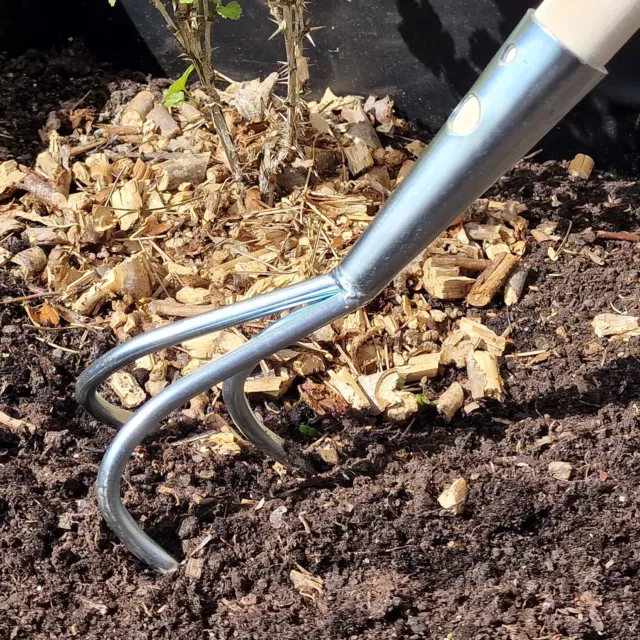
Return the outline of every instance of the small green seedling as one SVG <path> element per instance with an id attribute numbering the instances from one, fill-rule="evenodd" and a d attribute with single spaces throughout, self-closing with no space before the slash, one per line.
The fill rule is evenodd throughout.
<path id="1" fill-rule="evenodd" d="M 222 18 L 233 20 L 237 20 L 241 18 L 243 12 L 242 8 L 239 3 L 235 0 L 233 0 L 225 5 L 222 5 L 221 0 L 214 0 L 216 7 L 216 11 Z"/>
<path id="2" fill-rule="evenodd" d="M 304 435 L 308 437 L 315 438 L 319 438 L 322 434 L 316 429 L 307 425 L 302 424 L 298 427 L 300 432 Z"/>
<path id="3" fill-rule="evenodd" d="M 415 397 L 418 404 L 424 406 L 433 404 L 433 403 L 429 398 L 422 394 L 416 394 Z"/>
<path id="4" fill-rule="evenodd" d="M 190 65 L 178 80 L 175 81 L 169 88 L 165 94 L 163 101 L 164 106 L 168 109 L 172 107 L 176 107 L 183 103 L 189 96 L 186 86 L 189 77 L 194 70 L 194 66 Z"/>

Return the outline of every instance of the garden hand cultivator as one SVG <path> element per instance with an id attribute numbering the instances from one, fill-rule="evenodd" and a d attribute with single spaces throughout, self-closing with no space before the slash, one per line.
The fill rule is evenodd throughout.
<path id="1" fill-rule="evenodd" d="M 244 391 L 245 380 L 260 361 L 374 299 L 408 263 L 418 256 L 451 222 L 531 149 L 562 117 L 606 75 L 603 66 L 640 25 L 640 0 L 617 0 L 612 10 L 607 0 L 548 0 L 535 12 L 529 11 L 415 166 L 343 262 L 329 274 L 151 331 L 124 343 L 96 361 L 81 375 L 77 387 L 77 399 L 93 416 L 119 430 L 104 457 L 97 479 L 97 494 L 101 512 L 111 528 L 135 555 L 161 572 L 174 571 L 179 564 L 140 529 L 123 505 L 119 489 L 124 468 L 135 447 L 159 428 L 163 419 L 176 409 L 224 380 L 223 397 L 239 433 L 268 455 L 288 467 L 307 468 L 307 463 L 288 451 L 281 439 L 261 424 L 249 406 Z M 168 386 L 133 414 L 109 403 L 100 396 L 97 389 L 113 373 L 143 356 L 202 335 L 289 310 L 294 310 L 242 346 Z"/>

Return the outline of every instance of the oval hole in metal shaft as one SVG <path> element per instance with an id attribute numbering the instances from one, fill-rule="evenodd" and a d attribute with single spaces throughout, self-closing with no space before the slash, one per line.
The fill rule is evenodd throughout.
<path id="1" fill-rule="evenodd" d="M 518 52 L 516 45 L 511 44 L 503 52 L 501 57 L 501 61 L 506 64 L 512 63 L 516 59 Z"/>
<path id="2" fill-rule="evenodd" d="M 452 116 L 449 122 L 449 129 L 453 134 L 463 136 L 472 132 L 479 123 L 481 115 L 481 105 L 479 99 L 473 94 L 469 94 L 459 106 Z"/>

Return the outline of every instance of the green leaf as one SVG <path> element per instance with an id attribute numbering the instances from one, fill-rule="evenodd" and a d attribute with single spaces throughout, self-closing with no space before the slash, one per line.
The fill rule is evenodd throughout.
<path id="1" fill-rule="evenodd" d="M 237 20 L 241 17 L 243 12 L 242 8 L 238 2 L 234 0 L 225 5 L 220 4 L 219 0 L 216 0 L 216 10 L 219 15 L 223 18 L 233 20 Z"/>
<path id="2" fill-rule="evenodd" d="M 181 105 L 185 100 L 185 95 L 184 91 L 178 91 L 178 92 L 166 95 L 163 101 L 164 106 L 168 109 Z"/>
<path id="3" fill-rule="evenodd" d="M 179 3 L 182 4 L 194 4 L 195 0 L 179 0 Z"/>
<path id="4" fill-rule="evenodd" d="M 422 394 L 416 394 L 416 400 L 419 405 L 430 405 L 434 403 L 427 397 Z"/>
<path id="5" fill-rule="evenodd" d="M 116 2 L 116 0 L 108 0 L 110 6 L 113 7 L 115 6 Z"/>
<path id="6" fill-rule="evenodd" d="M 303 435 L 314 438 L 318 438 L 322 435 L 318 430 L 312 427 L 303 424 L 298 426 L 299 430 Z"/>
<path id="7" fill-rule="evenodd" d="M 190 76 L 194 69 L 194 65 L 190 65 L 178 80 L 176 80 L 169 88 L 164 96 L 163 103 L 166 108 L 177 106 L 183 102 L 187 94 L 186 85 Z"/>

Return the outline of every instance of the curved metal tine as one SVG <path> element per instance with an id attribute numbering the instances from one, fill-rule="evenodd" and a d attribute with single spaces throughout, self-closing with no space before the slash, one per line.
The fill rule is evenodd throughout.
<path id="1" fill-rule="evenodd" d="M 174 571 L 180 564 L 140 529 L 123 505 L 120 490 L 123 471 L 133 451 L 147 436 L 156 431 L 164 418 L 191 398 L 209 389 L 224 379 L 234 376 L 247 369 L 254 363 L 291 344 L 358 307 L 357 302 L 341 293 L 311 305 L 289 321 L 255 337 L 240 347 L 172 384 L 141 407 L 116 435 L 105 454 L 97 477 L 97 498 L 103 516 L 109 526 L 129 549 L 139 558 L 162 572 Z"/>
<path id="2" fill-rule="evenodd" d="M 257 365 L 259 360 L 246 369 L 225 381 L 223 387 L 223 398 L 227 409 L 237 429 L 241 435 L 268 456 L 291 469 L 302 469 L 313 474 L 314 470 L 309 463 L 298 456 L 293 452 L 287 452 L 284 447 L 284 440 L 265 426 L 259 421 L 250 405 L 244 390 L 246 381 Z M 283 329 L 300 315 L 306 312 L 308 308 L 302 308 L 292 312 L 263 330 L 262 335 L 268 335 L 273 331 Z"/>
<path id="3" fill-rule="evenodd" d="M 78 380 L 76 388 L 76 397 L 78 402 L 97 419 L 116 428 L 121 428 L 134 414 L 110 403 L 100 396 L 98 389 L 112 374 L 141 357 L 157 351 L 206 334 L 283 311 L 301 305 L 325 299 L 341 290 L 332 275 L 325 275 L 247 300 L 242 301 L 195 317 L 185 319 L 138 336 L 113 349 L 98 359 L 82 373 Z"/>

